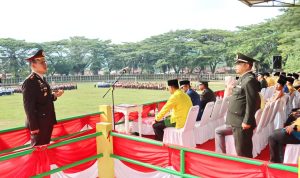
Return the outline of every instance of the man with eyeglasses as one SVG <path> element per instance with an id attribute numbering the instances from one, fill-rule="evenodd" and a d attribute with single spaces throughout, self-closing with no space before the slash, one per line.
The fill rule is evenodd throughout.
<path id="1" fill-rule="evenodd" d="M 260 83 L 256 80 L 255 76 L 252 72 L 253 63 L 257 61 L 245 55 L 238 53 L 236 60 L 236 72 L 239 76 L 237 84 L 233 89 L 232 94 L 229 99 L 229 103 L 228 110 L 226 118 L 226 124 L 231 126 L 232 128 L 236 151 L 238 156 L 242 156 L 252 158 L 252 153 L 253 145 L 252 141 L 253 131 L 256 126 L 255 115 L 256 111 L 260 108 L 260 102 L 261 102 L 259 94 L 260 89 Z"/>
<path id="2" fill-rule="evenodd" d="M 30 131 L 31 141 L 31 145 L 34 146 L 49 144 L 51 138 L 53 127 L 57 122 L 55 113 L 54 104 L 53 102 L 65 92 L 63 90 L 59 90 L 55 92 L 52 92 L 50 86 L 46 80 L 44 76 L 47 71 L 47 64 L 45 59 L 45 55 L 43 50 L 39 50 L 35 55 L 25 60 L 29 63 L 32 72 L 26 79 L 23 83 L 22 88 L 24 108 L 26 115 L 26 126 Z"/>

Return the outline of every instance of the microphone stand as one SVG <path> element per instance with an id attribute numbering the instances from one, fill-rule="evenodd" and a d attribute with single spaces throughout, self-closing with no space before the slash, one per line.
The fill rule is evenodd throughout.
<path id="1" fill-rule="evenodd" d="M 121 75 L 114 81 L 112 85 L 106 92 L 103 96 L 102 98 L 105 98 L 107 94 L 111 91 L 112 91 L 112 107 L 113 123 L 113 130 L 115 130 L 115 114 L 114 116 L 115 110 L 115 106 L 114 97 L 114 93 L 115 85 L 119 80 L 126 72 L 126 70 L 122 70 Z"/>

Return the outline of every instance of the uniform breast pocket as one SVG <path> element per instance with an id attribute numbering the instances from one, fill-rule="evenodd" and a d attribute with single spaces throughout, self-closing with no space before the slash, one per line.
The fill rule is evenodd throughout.
<path id="1" fill-rule="evenodd" d="M 238 96 L 242 94 L 242 88 L 237 86 L 238 87 L 233 88 L 233 95 L 237 95 Z"/>

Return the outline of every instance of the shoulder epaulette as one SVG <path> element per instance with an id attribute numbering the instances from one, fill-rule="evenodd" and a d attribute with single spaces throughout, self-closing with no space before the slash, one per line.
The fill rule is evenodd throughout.
<path id="1" fill-rule="evenodd" d="M 34 74 L 33 73 L 29 75 L 26 79 L 28 79 L 33 80 L 34 78 Z"/>

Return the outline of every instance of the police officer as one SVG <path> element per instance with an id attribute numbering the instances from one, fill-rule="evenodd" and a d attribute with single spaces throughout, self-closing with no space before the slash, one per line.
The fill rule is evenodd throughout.
<path id="1" fill-rule="evenodd" d="M 235 144 L 236 151 L 239 156 L 242 156 L 252 158 L 252 153 L 253 145 L 252 141 L 253 131 L 256 126 L 255 115 L 256 111 L 260 108 L 260 98 L 259 94 L 260 88 L 260 83 L 256 80 L 255 76 L 251 71 L 253 64 L 255 60 L 251 58 L 240 53 L 238 53 L 236 61 L 236 73 L 240 76 L 237 82 L 237 84 L 233 89 L 232 95 L 229 99 L 228 113 L 226 119 L 226 124 L 231 125 L 233 133 Z"/>
<path id="2" fill-rule="evenodd" d="M 26 127 L 30 130 L 31 140 L 31 145 L 34 146 L 40 145 L 49 144 L 53 128 L 53 125 L 57 123 L 56 118 L 53 101 L 54 101 L 63 94 L 63 90 L 59 90 L 56 92 L 52 92 L 49 85 L 44 77 L 47 71 L 47 65 L 45 59 L 45 55 L 43 50 L 39 50 L 35 55 L 27 59 L 31 68 L 32 72 L 23 83 L 22 88 L 24 107 L 26 115 Z"/>

